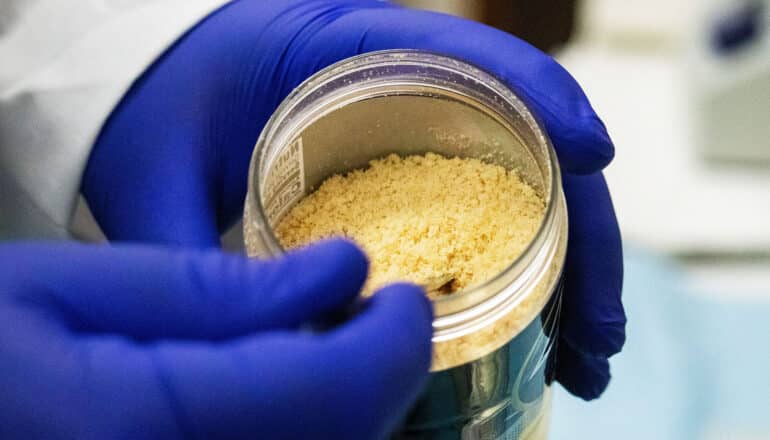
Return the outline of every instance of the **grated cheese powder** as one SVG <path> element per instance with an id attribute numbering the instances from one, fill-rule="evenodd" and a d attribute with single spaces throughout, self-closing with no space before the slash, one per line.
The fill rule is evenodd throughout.
<path id="1" fill-rule="evenodd" d="M 334 236 L 348 237 L 358 243 L 371 258 L 371 270 L 364 293 L 369 294 L 385 284 L 396 281 L 408 281 L 424 285 L 432 298 L 482 283 L 498 274 L 521 254 L 536 234 L 545 211 L 544 200 L 513 171 L 472 158 L 447 158 L 437 154 L 428 153 L 422 156 L 400 157 L 394 154 L 371 162 L 368 168 L 330 177 L 317 190 L 300 201 L 281 221 L 275 231 L 280 242 L 287 249 L 301 246 L 317 240 Z"/>

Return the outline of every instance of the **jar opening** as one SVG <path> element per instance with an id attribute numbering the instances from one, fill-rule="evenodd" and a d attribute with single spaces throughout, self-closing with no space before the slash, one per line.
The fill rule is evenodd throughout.
<path id="1" fill-rule="evenodd" d="M 555 154 L 548 138 L 535 117 L 513 91 L 483 70 L 455 59 L 422 51 L 392 50 L 360 55 L 331 66 L 315 75 L 297 88 L 277 109 L 259 139 L 250 173 L 245 228 L 256 230 L 255 246 L 271 256 L 283 252 L 272 228 L 292 205 L 330 176 L 366 166 L 370 160 L 394 153 L 402 156 L 432 152 L 447 156 L 474 157 L 518 171 L 521 177 L 535 189 L 546 203 L 545 215 L 535 236 L 521 255 L 496 276 L 479 285 L 433 300 L 436 316 L 434 324 L 437 333 L 484 324 L 478 317 L 509 308 L 512 302 L 521 300 L 529 284 L 537 282 L 553 246 L 554 234 L 562 233 L 556 211 L 560 203 L 560 176 Z"/>

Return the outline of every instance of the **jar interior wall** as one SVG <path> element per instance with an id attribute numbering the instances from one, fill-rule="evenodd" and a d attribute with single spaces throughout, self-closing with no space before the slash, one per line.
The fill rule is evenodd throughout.
<path id="1" fill-rule="evenodd" d="M 550 181 L 546 152 L 527 147 L 542 144 L 534 139 L 536 135 L 523 120 L 513 122 L 514 126 L 506 123 L 478 102 L 463 96 L 451 96 L 423 90 L 419 92 L 375 96 L 342 105 L 322 113 L 282 145 L 288 145 L 301 138 L 303 177 L 301 194 L 308 194 L 315 190 L 324 180 L 332 175 L 366 167 L 369 161 L 393 153 L 403 156 L 433 152 L 449 157 L 472 157 L 513 169 L 543 197 L 547 198 Z M 266 164 L 268 172 L 263 175 L 266 180 L 285 178 L 273 175 L 283 169 Z M 279 216 L 271 220 L 271 227 L 281 220 Z M 280 210 L 283 215 L 290 206 Z M 297 198 L 286 202 L 293 205 Z"/>

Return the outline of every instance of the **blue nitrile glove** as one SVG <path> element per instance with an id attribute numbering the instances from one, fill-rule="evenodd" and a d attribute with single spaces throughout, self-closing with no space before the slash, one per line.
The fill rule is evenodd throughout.
<path id="1" fill-rule="evenodd" d="M 302 324 L 350 308 L 366 276 L 367 260 L 355 246 L 343 241 L 331 241 L 295 253 L 275 262 L 260 262 L 211 250 L 172 251 L 146 246 L 90 246 L 71 244 L 0 244 L 0 439 L 107 439 L 240 438 L 249 439 L 382 438 L 400 421 L 428 377 L 432 311 L 421 289 L 410 285 L 392 285 L 364 304 L 352 319 L 326 332 L 312 334 L 296 329 Z"/>
<path id="2" fill-rule="evenodd" d="M 571 223 L 557 379 L 572 392 L 586 399 L 598 397 L 609 381 L 608 357 L 620 350 L 624 342 L 625 317 L 621 303 L 622 265 L 620 237 L 607 187 L 600 172 L 612 159 L 615 150 L 604 126 L 572 77 L 550 57 L 510 35 L 478 23 L 441 14 L 405 9 L 380 1 L 355 0 L 253 1 L 234 1 L 201 22 L 157 60 L 134 85 L 105 124 L 95 146 L 84 177 L 83 190 L 96 217 L 109 239 L 217 247 L 220 233 L 241 215 L 246 188 L 248 162 L 259 132 L 275 108 L 294 87 L 320 69 L 339 60 L 368 51 L 397 48 L 424 49 L 461 58 L 482 67 L 516 90 L 541 118 L 555 146 L 562 166 Z"/>

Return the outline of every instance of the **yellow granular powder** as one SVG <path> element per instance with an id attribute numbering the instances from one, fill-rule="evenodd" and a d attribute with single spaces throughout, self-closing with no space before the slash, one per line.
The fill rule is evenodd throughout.
<path id="1" fill-rule="evenodd" d="M 364 248 L 371 261 L 371 270 L 365 291 L 366 295 L 385 284 L 396 281 L 408 281 L 424 285 L 431 296 L 449 293 L 482 283 L 499 273 L 523 252 L 536 233 L 544 215 L 545 205 L 541 197 L 513 171 L 475 159 L 461 158 L 446 158 L 437 154 L 429 153 L 423 156 L 400 157 L 394 154 L 371 162 L 368 168 L 330 177 L 317 190 L 300 201 L 281 221 L 276 229 L 276 234 L 284 248 L 295 248 L 323 238 L 342 236 L 352 239 Z"/>

